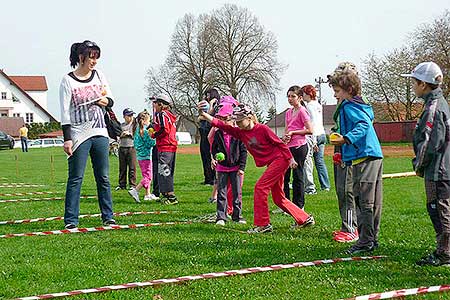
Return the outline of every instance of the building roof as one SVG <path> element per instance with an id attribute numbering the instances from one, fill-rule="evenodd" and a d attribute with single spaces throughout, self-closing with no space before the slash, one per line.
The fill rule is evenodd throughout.
<path id="1" fill-rule="evenodd" d="M 12 136 L 13 137 L 18 138 L 19 136 L 19 130 L 25 123 L 22 117 L 2 117 L 1 119 L 0 126 L 0 130 Z"/>
<path id="2" fill-rule="evenodd" d="M 39 134 L 39 138 L 58 138 L 63 137 L 63 132 L 62 130 L 58 130 L 56 131 L 47 133 Z"/>
<path id="3" fill-rule="evenodd" d="M 21 88 L 25 91 L 47 91 L 48 89 L 45 76 L 9 76 L 9 78 Z"/>
<path id="4" fill-rule="evenodd" d="M 334 125 L 333 116 L 334 113 L 336 109 L 336 105 L 335 104 L 333 105 L 323 105 L 323 121 L 324 125 Z M 282 112 L 276 115 L 276 117 L 272 118 L 266 125 L 272 128 L 275 127 L 284 127 L 285 125 L 285 117 L 286 111 L 289 109 L 287 109 Z M 275 122 L 276 119 L 276 124 Z"/>
<path id="5" fill-rule="evenodd" d="M 37 107 L 42 110 L 45 114 L 49 116 L 51 122 L 58 122 L 54 116 L 52 115 L 35 100 L 24 90 L 14 81 L 1 69 L 0 70 L 0 75 L 5 77 L 6 79 L 10 81 L 11 85 L 14 85 L 19 91 L 23 93 L 23 95 L 27 98 Z"/>

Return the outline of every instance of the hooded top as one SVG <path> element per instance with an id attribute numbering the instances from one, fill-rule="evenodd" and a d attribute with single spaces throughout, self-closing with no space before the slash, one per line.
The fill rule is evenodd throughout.
<path id="1" fill-rule="evenodd" d="M 155 131 L 152 137 L 156 138 L 156 145 L 159 152 L 176 152 L 177 148 L 176 131 L 176 116 L 169 110 L 165 110 L 156 113 L 155 116 L 153 127 Z"/>
<path id="2" fill-rule="evenodd" d="M 346 140 L 346 143 L 342 145 L 342 159 L 347 165 L 351 165 L 352 161 L 358 159 L 368 157 L 383 158 L 381 146 L 373 126 L 374 113 L 371 106 L 360 97 L 355 97 L 349 100 L 345 99 L 340 106 L 339 113 L 339 118 L 340 132 Z"/>

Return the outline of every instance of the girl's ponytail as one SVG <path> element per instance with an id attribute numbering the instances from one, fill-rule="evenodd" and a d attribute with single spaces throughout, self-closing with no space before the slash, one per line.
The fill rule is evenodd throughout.
<path id="1" fill-rule="evenodd" d="M 79 61 L 79 56 L 78 49 L 81 44 L 82 43 L 76 43 L 72 44 L 70 52 L 70 64 L 72 68 L 74 68 L 78 65 Z"/>

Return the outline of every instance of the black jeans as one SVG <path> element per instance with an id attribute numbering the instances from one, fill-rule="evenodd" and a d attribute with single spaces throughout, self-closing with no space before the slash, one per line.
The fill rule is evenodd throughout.
<path id="1" fill-rule="evenodd" d="M 289 148 L 292 154 L 294 159 L 297 163 L 299 167 L 292 169 L 293 175 L 293 184 L 292 182 L 293 190 L 293 195 L 292 202 L 300 208 L 303 209 L 305 204 L 305 200 L 304 193 L 305 195 L 304 174 L 304 164 L 308 151 L 308 144 L 303 145 L 298 147 L 293 147 Z M 290 199 L 290 190 L 289 186 L 291 171 L 290 167 L 285 173 L 284 184 L 284 192 L 287 199 Z"/>
<path id="2" fill-rule="evenodd" d="M 210 145 L 207 137 L 210 129 L 210 127 L 205 127 L 207 128 L 200 128 L 200 152 L 202 161 L 204 176 L 204 183 L 207 184 L 214 184 L 214 181 L 215 173 L 211 167 L 211 158 Z"/>

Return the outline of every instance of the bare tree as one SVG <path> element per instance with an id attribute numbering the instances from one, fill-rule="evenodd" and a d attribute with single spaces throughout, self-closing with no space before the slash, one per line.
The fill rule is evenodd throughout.
<path id="1" fill-rule="evenodd" d="M 277 61 L 277 42 L 272 33 L 265 31 L 257 19 L 246 9 L 234 5 L 226 4 L 220 9 L 213 11 L 211 15 L 213 42 L 214 49 L 213 54 L 216 84 L 224 94 L 229 94 L 247 104 L 265 103 L 272 102 L 279 85 L 279 79 L 285 67 Z"/>
<path id="2" fill-rule="evenodd" d="M 391 120 L 395 121 L 412 120 L 416 119 L 420 113 L 420 103 L 411 89 L 411 84 L 409 79 L 398 76 L 413 68 L 417 64 L 410 49 L 404 48 L 400 49 L 395 49 L 389 53 L 379 58 L 373 54 L 369 55 L 363 63 L 362 80 L 363 78 L 363 94 L 368 97 L 369 101 L 373 102 L 377 120 Z"/>

